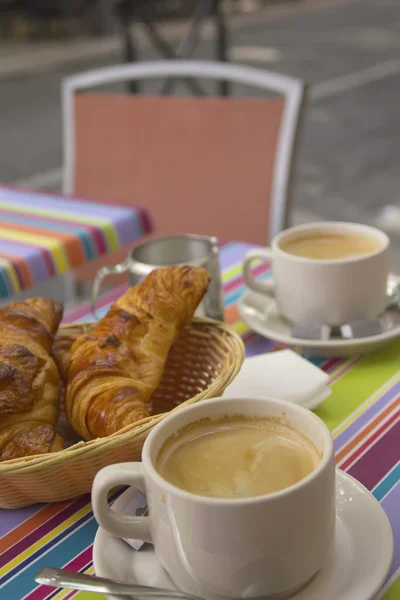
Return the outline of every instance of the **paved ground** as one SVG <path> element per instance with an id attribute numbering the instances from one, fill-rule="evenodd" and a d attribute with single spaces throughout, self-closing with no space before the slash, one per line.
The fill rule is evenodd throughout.
<path id="1" fill-rule="evenodd" d="M 400 203 L 399 199 L 400 91 L 400 0 L 299 0 L 231 18 L 232 59 L 303 78 L 310 84 L 310 98 L 302 140 L 294 197 L 293 214 L 295 222 L 318 219 L 347 219 L 378 223 L 390 230 L 395 248 L 393 267 L 400 269 Z M 72 46 L 63 44 L 9 50 L 0 57 L 0 181 L 25 183 L 34 187 L 59 189 L 61 170 L 61 135 L 59 89 L 62 78 L 67 74 L 115 62 L 119 59 L 118 40 L 106 39 L 99 42 L 84 41 Z M 208 29 L 205 41 L 197 53 L 198 57 L 212 57 L 211 33 Z M 142 56 L 149 59 L 157 56 L 143 40 Z M 381 213 L 385 205 L 393 205 L 397 210 Z M 178 35 L 181 28 L 172 26 L 171 35 Z"/>

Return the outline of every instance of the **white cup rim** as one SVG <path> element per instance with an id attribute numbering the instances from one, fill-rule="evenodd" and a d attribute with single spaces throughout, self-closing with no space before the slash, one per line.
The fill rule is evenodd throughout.
<path id="1" fill-rule="evenodd" d="M 340 264 L 363 262 L 386 251 L 390 243 L 388 235 L 382 231 L 374 227 L 360 223 L 340 221 L 323 221 L 319 222 L 311 223 L 296 226 L 286 229 L 275 236 L 272 242 L 272 246 L 273 252 L 287 259 L 304 264 L 342 265 Z M 320 259 L 297 256 L 284 251 L 279 244 L 288 237 L 294 234 L 308 232 L 313 232 L 317 231 L 326 232 L 341 231 L 350 232 L 364 232 L 365 234 L 373 236 L 381 241 L 381 246 L 375 252 L 336 259 Z"/>
<path id="2" fill-rule="evenodd" d="M 204 400 L 193 405 L 185 407 L 169 415 L 155 426 L 145 441 L 142 453 L 142 460 L 145 471 L 160 489 L 167 491 L 171 495 L 196 502 L 205 505 L 229 505 L 229 507 L 258 504 L 268 502 L 273 502 L 296 492 L 309 484 L 314 480 L 326 469 L 334 454 L 333 442 L 331 434 L 325 423 L 316 414 L 301 406 L 288 401 L 267 397 L 263 398 L 251 397 L 231 398 L 226 396 Z M 151 456 L 151 448 L 164 428 L 173 420 L 179 418 L 183 411 L 187 413 L 193 413 L 193 422 L 207 415 L 207 407 L 216 403 L 237 404 L 243 402 L 248 404 L 252 401 L 256 402 L 265 401 L 271 404 L 277 404 L 286 412 L 293 412 L 301 415 L 310 420 L 319 427 L 323 435 L 323 455 L 317 467 L 305 477 L 296 483 L 279 491 L 257 496 L 244 498 L 217 498 L 199 495 L 182 489 L 170 483 L 159 474 L 154 465 Z M 235 414 L 240 414 L 240 410 L 236 410 Z M 205 414 L 199 415 L 203 410 Z"/>

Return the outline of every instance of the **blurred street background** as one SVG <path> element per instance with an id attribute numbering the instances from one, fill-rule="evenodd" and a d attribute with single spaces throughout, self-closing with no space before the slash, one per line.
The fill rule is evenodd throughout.
<path id="1" fill-rule="evenodd" d="M 235 0 L 225 2 L 224 8 L 229 14 L 230 60 L 292 75 L 304 80 L 311 86 L 301 140 L 292 209 L 292 223 L 326 219 L 350 220 L 370 223 L 385 229 L 392 237 L 394 250 L 392 267 L 400 271 L 400 203 L 399 199 L 400 147 L 400 0 L 283 0 L 279 1 Z M 66 75 L 121 61 L 121 44 L 108 2 L 101 2 L 101 10 L 86 13 L 79 21 L 71 19 L 66 29 L 56 20 L 50 20 L 47 28 L 29 27 L 18 19 L 11 22 L 8 15 L 0 16 L 3 25 L 0 46 L 0 182 L 47 190 L 60 190 L 62 169 L 60 102 L 60 83 Z M 165 19 L 161 26 L 168 38 L 179 42 L 187 22 L 183 10 L 182 18 L 173 20 Z M 195 54 L 196 58 L 213 58 L 213 32 L 211 26 L 204 29 L 203 40 Z M 141 27 L 137 25 L 141 59 L 154 59 L 158 56 Z"/>

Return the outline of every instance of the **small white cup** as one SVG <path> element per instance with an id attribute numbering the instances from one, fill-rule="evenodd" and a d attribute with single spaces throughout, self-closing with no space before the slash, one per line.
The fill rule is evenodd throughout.
<path id="1" fill-rule="evenodd" d="M 183 591 L 210 599 L 228 598 L 286 597 L 307 583 L 322 567 L 332 546 L 335 528 L 335 470 L 332 438 L 326 425 L 314 414 L 300 406 L 279 399 L 219 398 L 202 402 L 174 412 L 157 424 L 146 440 L 143 448 L 142 463 L 125 463 L 106 467 L 97 474 L 93 483 L 92 498 L 94 515 L 101 527 L 118 537 L 139 539 L 153 543 L 159 560 L 177 586 Z M 321 462 L 309 475 L 291 487 L 264 496 L 240 499 L 223 499 L 200 496 L 177 488 L 162 477 L 154 467 L 158 453 L 167 439 L 182 428 L 205 417 L 215 419 L 235 414 L 253 417 L 278 418 L 312 441 L 321 454 Z M 149 517 L 121 515 L 110 510 L 107 500 L 108 491 L 118 485 L 131 485 L 146 491 L 149 505 Z"/>
<path id="2" fill-rule="evenodd" d="M 379 230 L 365 225 L 340 222 L 322 222 L 293 227 L 282 232 L 274 238 L 271 249 L 255 249 L 246 255 L 243 267 L 245 281 L 248 287 L 258 292 L 276 297 L 278 308 L 282 316 L 293 323 L 316 323 L 337 326 L 357 320 L 376 317 L 384 311 L 386 304 L 386 293 L 388 273 L 388 257 L 389 239 L 387 235 Z M 320 260 L 296 256 L 283 251 L 280 245 L 307 233 L 333 233 L 362 234 L 373 238 L 379 242 L 379 249 L 373 253 L 341 259 Z M 256 258 L 272 263 L 273 279 L 265 281 L 256 281 L 251 270 L 251 264 Z"/>

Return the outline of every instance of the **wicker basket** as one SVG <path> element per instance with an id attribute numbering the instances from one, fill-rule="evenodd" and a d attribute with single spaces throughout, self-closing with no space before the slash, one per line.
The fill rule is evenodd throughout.
<path id="1" fill-rule="evenodd" d="M 244 346 L 239 336 L 227 325 L 204 318 L 195 318 L 171 350 L 161 382 L 152 399 L 155 414 L 108 437 L 85 442 L 79 441 L 60 452 L 0 462 L 0 508 L 19 508 L 37 502 L 50 502 L 66 500 L 90 492 L 94 475 L 103 467 L 115 463 L 140 459 L 142 446 L 151 429 L 171 411 L 204 399 L 220 396 L 240 370 L 244 357 Z M 61 411 L 59 427 L 64 438 L 72 439 L 72 431 Z M 77 326 L 62 326 L 63 331 L 68 334 L 75 331 Z M 81 332 L 89 325 L 79 325 Z"/>

